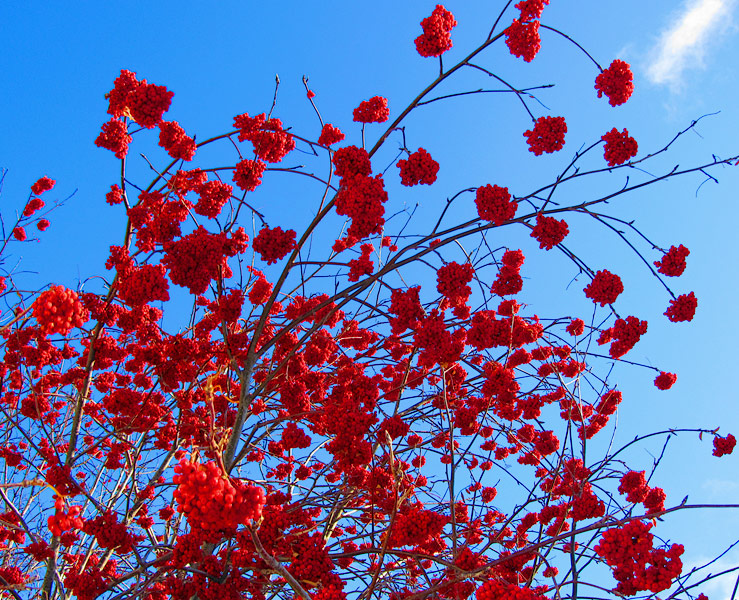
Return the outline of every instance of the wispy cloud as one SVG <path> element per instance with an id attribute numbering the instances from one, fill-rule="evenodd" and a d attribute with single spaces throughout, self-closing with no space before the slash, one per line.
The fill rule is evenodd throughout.
<path id="1" fill-rule="evenodd" d="M 653 83 L 665 83 L 675 87 L 680 85 L 684 69 L 689 67 L 702 66 L 704 54 L 708 46 L 730 23 L 731 10 L 735 0 L 688 0 L 682 11 L 678 13 L 675 19 L 661 35 L 651 53 L 651 60 L 646 74 Z"/>

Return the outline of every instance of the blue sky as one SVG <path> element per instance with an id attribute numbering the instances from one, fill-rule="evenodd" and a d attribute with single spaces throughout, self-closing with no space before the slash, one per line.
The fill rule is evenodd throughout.
<path id="1" fill-rule="evenodd" d="M 0 168 L 7 169 L 0 206 L 6 228 L 26 201 L 29 185 L 44 174 L 58 181 L 46 200 L 68 200 L 50 217 L 52 224 L 39 243 L 14 244 L 3 267 L 39 272 L 24 279 L 31 288 L 49 282 L 73 285 L 101 273 L 109 245 L 120 243 L 122 214 L 104 203 L 104 195 L 119 174 L 119 161 L 92 144 L 106 115 L 105 93 L 123 67 L 176 92 L 169 116 L 201 139 L 229 130 L 234 114 L 269 111 L 277 73 L 281 81 L 276 116 L 302 134 L 317 136 L 318 126 L 300 80 L 307 75 L 324 119 L 343 128 L 350 143 L 359 143 L 359 129 L 351 120 L 351 111 L 360 101 L 379 94 L 390 98 L 391 120 L 436 74 L 438 63 L 418 56 L 412 42 L 420 32 L 419 21 L 433 10 L 434 2 L 312 2 L 254 3 L 223 0 L 214 4 L 193 1 L 105 3 L 4 3 L 1 8 L 0 67 L 4 93 L 0 95 Z M 397 190 L 398 202 L 431 210 L 444 198 L 466 187 L 498 183 L 515 191 L 553 178 L 575 151 L 612 127 L 628 128 L 644 151 L 659 148 L 698 117 L 715 111 L 676 143 L 672 153 L 655 161 L 656 167 L 691 165 L 739 153 L 739 111 L 735 56 L 739 56 L 738 7 L 730 0 L 579 2 L 551 1 L 543 22 L 566 33 L 588 49 L 604 68 L 616 57 L 632 63 L 636 90 L 629 103 L 615 109 L 594 95 L 593 82 L 598 70 L 582 53 L 558 35 L 544 30 L 541 53 L 531 65 L 510 56 L 502 43 L 491 49 L 480 62 L 519 87 L 556 83 L 555 89 L 540 91 L 531 106 L 536 116 L 563 115 L 569 126 L 566 148 L 557 155 L 536 157 L 527 152 L 522 134 L 532 122 L 512 97 L 493 93 L 436 103 L 418 111 L 406 123 L 409 147 L 425 147 L 442 164 L 438 183 L 431 189 Z M 599 268 L 610 265 L 625 279 L 626 291 L 618 304 L 619 311 L 649 319 L 651 331 L 628 358 L 678 373 L 678 383 L 669 393 L 655 390 L 651 371 L 619 367 L 613 375 L 626 396 L 619 415 L 619 439 L 665 426 L 708 426 L 738 433 L 735 343 L 739 333 L 734 310 L 737 290 L 737 167 L 714 170 L 721 186 L 696 175 L 656 186 L 612 204 L 612 213 L 638 219 L 636 224 L 662 248 L 683 243 L 691 250 L 686 274 L 673 284 L 677 294 L 695 290 L 700 305 L 693 323 L 672 325 L 661 315 L 669 298 L 625 246 L 584 220 L 580 231 L 571 226 L 573 248 Z M 711 458 L 709 443 L 685 437 L 674 441 L 657 479 L 674 503 L 690 492 L 691 501 L 728 502 L 737 499 L 736 457 Z M 577 272 L 559 255 L 532 252 L 527 255 L 525 298 L 542 317 L 568 313 L 581 298 L 582 279 L 567 287 Z M 661 531 L 688 545 L 687 562 L 711 555 L 731 540 L 739 521 L 731 512 L 713 512 L 671 517 Z M 486 35 L 501 3 L 459 0 L 445 3 L 459 21 L 445 64 L 454 63 Z M 297 183 L 270 180 L 257 201 L 274 223 L 303 215 Z M 144 176 L 150 172 L 136 154 L 142 150 L 161 160 L 152 138 L 133 147 L 130 169 Z M 447 92 L 491 86 L 480 73 L 465 72 Z M 392 139 L 376 159 L 376 169 L 393 164 L 399 142 Z M 623 175 L 593 183 L 602 190 L 619 189 Z M 649 468 L 652 458 L 646 451 L 634 456 L 640 468 Z M 573 187 L 572 194 L 594 194 L 596 187 Z M 371 144 L 382 129 L 367 129 Z M 725 560 L 728 565 L 739 561 L 737 552 Z M 727 592 L 717 587 L 712 600 Z"/>

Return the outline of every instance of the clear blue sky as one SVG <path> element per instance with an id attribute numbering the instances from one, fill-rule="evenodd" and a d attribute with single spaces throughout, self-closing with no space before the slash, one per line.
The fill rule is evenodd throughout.
<path id="1" fill-rule="evenodd" d="M 343 128 L 351 143 L 359 143 L 359 129 L 351 120 L 351 110 L 361 101 L 377 94 L 390 98 L 391 120 L 435 74 L 438 63 L 418 56 L 412 42 L 436 3 L 419 1 L 362 3 L 341 1 L 258 3 L 222 0 L 218 2 L 5 2 L 0 9 L 0 74 L 0 168 L 7 169 L 0 207 L 7 227 L 26 200 L 30 184 L 44 174 L 58 181 L 48 200 L 72 197 L 51 217 L 52 225 L 39 242 L 13 245 L 5 269 L 23 256 L 22 268 L 40 274 L 27 280 L 30 286 L 52 282 L 70 285 L 100 273 L 110 244 L 120 244 L 121 214 L 105 204 L 104 195 L 119 174 L 119 162 L 92 144 L 106 115 L 105 93 L 122 67 L 176 92 L 169 116 L 202 139 L 227 131 L 235 114 L 269 111 L 276 73 L 282 81 L 276 115 L 298 132 L 317 136 L 317 126 L 300 79 L 307 75 L 324 119 Z M 739 10 L 731 0 L 580 2 L 552 1 L 543 22 L 567 33 L 588 49 L 604 68 L 616 57 L 632 63 L 636 92 L 626 105 L 613 109 L 592 90 L 597 69 L 582 53 L 557 35 L 543 30 L 543 49 L 531 65 L 510 57 L 502 43 L 480 61 L 519 87 L 556 82 L 557 87 L 537 94 L 542 105 L 531 104 L 536 115 L 565 115 L 569 126 L 566 149 L 556 155 L 537 158 L 527 152 L 522 135 L 531 122 L 512 96 L 491 95 L 452 100 L 422 109 L 408 123 L 409 147 L 426 147 L 441 164 L 440 179 L 431 190 L 402 190 L 401 202 L 428 206 L 466 187 L 495 182 L 516 189 L 552 179 L 576 150 L 612 127 L 628 128 L 643 152 L 660 147 L 698 116 L 719 111 L 679 141 L 663 163 L 684 166 L 739 152 L 739 112 L 736 70 L 739 42 L 735 24 Z M 619 439 L 669 426 L 708 426 L 739 434 L 735 344 L 739 331 L 735 315 L 737 284 L 738 167 L 716 170 L 720 187 L 697 176 L 662 184 L 611 206 L 614 213 L 637 218 L 637 225 L 662 247 L 684 243 L 691 251 L 686 274 L 673 285 L 677 294 L 695 290 L 700 302 L 693 323 L 672 325 L 661 315 L 669 298 L 622 243 L 588 222 L 572 223 L 572 248 L 600 268 L 611 264 L 627 285 L 617 308 L 650 321 L 649 334 L 628 357 L 678 373 L 678 383 L 670 392 L 658 392 L 652 385 L 652 371 L 618 368 L 614 375 L 626 397 L 619 416 Z M 685 437 L 674 441 L 656 480 L 667 489 L 669 504 L 689 493 L 693 502 L 735 502 L 739 496 L 735 456 L 714 460 L 708 443 Z M 584 282 L 567 285 L 576 273 L 560 256 L 528 253 L 526 299 L 542 317 L 573 312 Z M 671 517 L 660 531 L 687 545 L 686 563 L 714 554 L 739 528 L 739 518 L 727 511 Z M 487 34 L 500 2 L 452 0 L 445 4 L 460 24 L 453 30 L 454 49 L 444 57 L 450 65 Z M 282 212 L 301 201 L 295 186 L 273 183 L 258 200 L 276 225 Z M 468 72 L 448 91 L 491 87 L 484 76 Z M 147 173 L 136 152 L 153 148 L 147 143 L 132 146 L 131 168 Z M 392 140 L 376 164 L 391 165 L 398 143 Z M 635 454 L 636 466 L 649 469 L 651 457 L 645 452 Z M 602 180 L 603 189 L 618 189 L 625 179 Z M 593 194 L 595 188 L 583 187 L 572 193 Z M 380 128 L 367 130 L 370 142 L 379 132 Z M 736 565 L 738 552 L 724 562 Z M 727 592 L 716 588 L 712 600 Z"/>

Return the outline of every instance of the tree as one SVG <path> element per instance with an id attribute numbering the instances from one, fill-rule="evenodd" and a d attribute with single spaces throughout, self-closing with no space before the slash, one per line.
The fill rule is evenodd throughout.
<path id="1" fill-rule="evenodd" d="M 512 191 L 499 178 L 451 192 L 430 221 L 387 193 L 391 186 L 433 186 L 442 167 L 424 147 L 430 132 L 413 129 L 411 118 L 420 107 L 491 93 L 509 95 L 532 119 L 521 140 L 536 157 L 564 150 L 567 120 L 534 105 L 546 86 L 522 89 L 485 63 L 488 53 L 504 51 L 531 63 L 538 53 L 546 0 L 523 0 L 493 16 L 489 34 L 456 65 L 445 64 L 457 20 L 440 4 L 423 21 L 415 46 L 421 60 L 438 63 L 438 75 L 401 111 L 381 95 L 368 98 L 352 110 L 361 130 L 351 135 L 323 120 L 316 95 L 303 80 L 318 123 L 287 127 L 275 115 L 278 96 L 267 114 L 238 114 L 228 132 L 199 142 L 177 122 L 164 120 L 174 93 L 128 70 L 121 71 L 107 95 L 109 115 L 94 143 L 120 159 L 120 176 L 105 199 L 121 213 L 124 235 L 112 245 L 101 282 L 75 290 L 56 284 L 28 293 L 8 271 L 1 291 L 9 307 L 2 325 L 3 484 L 3 586 L 11 596 L 141 598 L 313 598 L 478 599 L 671 594 L 692 598 L 710 576 L 683 572 L 681 544 L 660 542 L 653 531 L 660 517 L 696 506 L 668 501 L 649 474 L 622 459 L 635 440 L 615 449 L 603 443 L 623 397 L 606 375 L 615 362 L 620 364 L 647 331 L 646 319 L 617 312 L 624 284 L 618 274 L 569 248 L 570 229 L 588 219 L 612 230 L 672 296 L 663 315 L 672 322 L 691 321 L 698 305 L 694 292 L 674 293 L 667 282 L 685 271 L 689 250 L 681 244 L 663 248 L 608 207 L 639 190 L 670 178 L 703 177 L 739 158 L 717 158 L 687 167 L 663 168 L 658 162 L 695 123 L 655 150 L 642 151 L 626 129 L 596 122 L 586 144 L 569 155 L 548 183 Z M 539 252 L 558 252 L 581 273 L 577 281 L 591 307 L 554 318 L 539 318 L 526 307 L 524 245 L 533 239 Z M 285 206 L 261 210 L 255 200 L 268 177 L 301 176 L 312 185 L 301 200 L 310 203 L 311 218 L 297 229 L 287 227 Z M 605 69 L 586 53 L 599 70 L 592 91 L 614 107 L 627 102 L 634 88 L 629 65 L 616 58 Z M 2 251 L 27 238 L 26 227 L 47 228 L 44 199 L 56 183 L 47 177 L 38 180 Z M 130 176 L 133 143 L 149 143 L 158 130 L 158 143 L 171 157 L 146 181 Z M 736 440 L 712 428 L 653 431 L 646 438 L 695 433 L 713 442 L 713 455 L 731 454 Z M 605 178 L 619 185 L 583 198 L 563 191 L 572 183 Z M 496 82 L 494 89 L 444 88 L 466 71 Z M 223 167 L 197 162 L 208 148 L 233 148 L 231 165 Z M 656 373 L 654 384 L 665 391 L 675 383 L 675 374 L 641 364 Z M 283 159 L 300 152 L 310 166 L 286 167 Z M 392 141 L 401 151 L 382 154 Z M 177 325 L 164 326 L 163 313 Z"/>

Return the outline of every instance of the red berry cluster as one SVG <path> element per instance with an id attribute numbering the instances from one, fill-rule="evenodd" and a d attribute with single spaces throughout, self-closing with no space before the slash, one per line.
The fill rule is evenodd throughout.
<path id="1" fill-rule="evenodd" d="M 324 124 L 318 139 L 318 144 L 328 147 L 345 139 L 345 136 L 341 130 L 331 124 Z"/>
<path id="2" fill-rule="evenodd" d="M 612 106 L 620 105 L 626 102 L 632 94 L 634 89 L 633 80 L 633 75 L 629 64 L 619 59 L 615 59 L 608 68 L 601 72 L 596 78 L 595 83 L 595 88 L 600 98 L 604 93 L 609 99 L 609 104 Z"/>
<path id="3" fill-rule="evenodd" d="M 23 213 L 23 217 L 29 217 L 39 210 L 45 206 L 45 202 L 40 198 L 36 197 L 31 197 L 24 208 Z"/>
<path id="4" fill-rule="evenodd" d="M 619 276 L 612 273 L 607 270 L 600 270 L 595 275 L 589 285 L 584 288 L 585 295 L 596 303 L 600 303 L 601 306 L 614 303 L 619 295 L 624 291 L 623 284 Z"/>
<path id="5" fill-rule="evenodd" d="M 609 166 L 614 166 L 622 164 L 626 162 L 637 154 L 638 150 L 638 145 L 635 139 L 629 135 L 628 130 L 624 128 L 620 133 L 615 127 L 600 138 L 606 142 L 604 148 L 604 158 Z"/>
<path id="6" fill-rule="evenodd" d="M 664 275 L 674 277 L 682 275 L 686 268 L 686 258 L 691 252 L 682 244 L 677 247 L 673 245 L 664 255 L 660 261 L 655 261 L 654 264 L 657 268 L 658 272 Z"/>
<path id="7" fill-rule="evenodd" d="M 507 250 L 501 259 L 502 265 L 496 278 L 491 287 L 491 293 L 501 296 L 516 294 L 521 291 L 523 285 L 523 281 L 520 275 L 520 269 L 524 261 L 524 254 L 519 250 L 513 251 Z"/>
<path id="8" fill-rule="evenodd" d="M 693 291 L 688 294 L 679 295 L 676 299 L 670 301 L 670 305 L 664 314 L 667 316 L 670 321 L 674 322 L 691 321 L 694 317 L 697 306 L 697 299 Z"/>
<path id="9" fill-rule="evenodd" d="M 369 156 L 365 149 L 354 146 L 347 146 L 336 151 L 333 158 L 336 175 L 343 179 L 350 179 L 357 176 L 369 176 L 372 172 L 372 168 Z"/>
<path id="10" fill-rule="evenodd" d="M 370 99 L 362 102 L 359 105 L 353 112 L 353 120 L 356 122 L 367 123 L 371 123 L 375 122 L 379 123 L 387 121 L 389 116 L 389 111 L 386 98 L 379 96 L 375 96 Z"/>
<path id="11" fill-rule="evenodd" d="M 664 509 L 665 492 L 660 488 L 650 488 L 644 476 L 645 472 L 629 471 L 621 477 L 618 489 L 619 493 L 626 494 L 626 501 L 633 503 L 642 503 L 649 513 L 660 512 Z"/>
<path id="12" fill-rule="evenodd" d="M 212 234 L 200 225 L 195 231 L 175 241 L 164 243 L 165 255 L 161 263 L 168 268 L 171 281 L 175 284 L 189 289 L 192 294 L 197 295 L 203 294 L 207 289 L 210 282 L 221 274 L 224 278 L 232 275 L 227 263 L 227 258 L 245 251 L 248 238 L 242 227 L 233 232 L 230 239 L 225 232 Z"/>
<path id="13" fill-rule="evenodd" d="M 391 303 L 389 312 L 396 316 L 389 319 L 394 334 L 399 334 L 409 328 L 414 328 L 418 322 L 425 314 L 419 298 L 420 286 L 414 286 L 404 290 L 396 289 L 391 292 Z"/>
<path id="14" fill-rule="evenodd" d="M 353 282 L 358 281 L 362 276 L 371 274 L 374 270 L 374 264 L 370 259 L 370 258 L 374 250 L 373 244 L 361 244 L 361 253 L 359 258 L 350 260 L 348 264 L 350 268 L 348 276 L 348 281 Z"/>
<path id="15" fill-rule="evenodd" d="M 165 149 L 172 158 L 190 161 L 194 157 L 196 150 L 196 145 L 192 137 L 187 136 L 183 128 L 175 121 L 163 121 L 159 123 L 160 130 L 159 145 Z"/>
<path id="16" fill-rule="evenodd" d="M 222 182 L 213 180 L 215 181 L 208 181 L 196 187 L 199 199 L 194 208 L 195 213 L 211 218 L 216 218 L 220 213 L 223 207 L 231 197 L 233 190 L 232 186 Z"/>
<path id="17" fill-rule="evenodd" d="M 655 593 L 666 590 L 672 585 L 672 581 L 682 573 L 682 563 L 679 557 L 684 553 L 684 547 L 679 544 L 674 544 L 667 549 L 653 549 L 653 536 L 650 532 L 652 525 L 635 520 L 621 527 L 610 529 L 604 532 L 600 541 L 593 550 L 613 569 L 613 576 L 618 582 L 615 591 L 622 595 L 631 596 L 640 591 L 648 590 Z"/>
<path id="18" fill-rule="evenodd" d="M 549 0 L 522 0 L 514 6 L 520 11 L 520 21 L 530 21 L 540 18 L 544 8 L 544 6 L 549 4 Z"/>
<path id="19" fill-rule="evenodd" d="M 673 386 L 677 379 L 677 375 L 672 373 L 662 371 L 655 379 L 654 384 L 658 389 L 663 390 L 668 390 Z"/>
<path id="20" fill-rule="evenodd" d="M 165 267 L 161 265 L 144 264 L 140 266 L 133 266 L 119 273 L 118 288 L 119 296 L 123 302 L 133 307 L 143 305 L 153 301 L 168 301 L 170 297 L 168 291 L 169 285 L 165 275 Z"/>
<path id="21" fill-rule="evenodd" d="M 584 330 L 584 324 L 585 326 L 583 319 L 575 318 L 569 323 L 565 329 L 569 333 L 574 336 L 578 336 L 583 334 Z"/>
<path id="22" fill-rule="evenodd" d="M 232 483 L 215 462 L 201 464 L 187 460 L 183 460 L 175 466 L 173 481 L 177 486 L 173 496 L 177 503 L 177 510 L 186 516 L 191 527 L 207 530 L 233 529 L 242 524 L 247 524 L 260 518 L 265 502 L 265 495 L 263 489 L 257 486 L 248 486 L 236 481 Z"/>
<path id="23" fill-rule="evenodd" d="M 563 220 L 558 220 L 553 217 L 546 216 L 538 212 L 536 225 L 532 228 L 531 237 L 535 238 L 540 244 L 541 249 L 551 250 L 556 245 L 562 242 L 569 232 L 567 223 Z"/>
<path id="24" fill-rule="evenodd" d="M 518 206 L 517 202 L 513 201 L 507 187 L 506 188 L 488 184 L 476 190 L 475 202 L 479 217 L 484 220 L 491 222 L 495 225 L 501 225 L 514 218 Z"/>
<path id="25" fill-rule="evenodd" d="M 732 453 L 736 445 L 736 439 L 733 434 L 729 434 L 725 437 L 715 436 L 713 442 L 714 449 L 712 455 L 718 457 Z"/>
<path id="26" fill-rule="evenodd" d="M 249 292 L 248 297 L 250 302 L 255 305 L 259 305 L 264 303 L 268 300 L 272 290 L 272 284 L 262 275 L 255 280 Z"/>
<path id="27" fill-rule="evenodd" d="M 44 176 L 38 180 L 31 186 L 31 190 L 33 194 L 39 195 L 47 191 L 52 190 L 56 182 L 48 177 Z"/>
<path id="28" fill-rule="evenodd" d="M 612 341 L 609 351 L 609 355 L 613 358 L 620 358 L 630 351 L 635 345 L 639 341 L 640 337 L 646 333 L 648 325 L 646 321 L 640 320 L 633 316 L 629 316 L 625 319 L 617 319 L 612 327 L 602 331 L 600 336 L 596 342 L 601 345 Z"/>
<path id="29" fill-rule="evenodd" d="M 57 334 L 65 335 L 70 332 L 73 328 L 80 327 L 88 320 L 89 314 L 80 301 L 77 293 L 61 286 L 54 286 L 38 295 L 32 306 L 33 315 L 44 335 Z"/>
<path id="30" fill-rule="evenodd" d="M 261 259 L 269 264 L 275 263 L 283 258 L 296 247 L 296 232 L 292 230 L 283 231 L 280 226 L 273 228 L 263 227 L 253 241 L 253 245 L 254 251 L 260 254 Z"/>
<path id="31" fill-rule="evenodd" d="M 408 159 L 400 159 L 397 164 L 400 169 L 401 183 L 405 186 L 412 186 L 420 184 L 430 185 L 436 182 L 439 165 L 424 148 L 419 148 L 418 151 L 409 155 Z"/>
<path id="32" fill-rule="evenodd" d="M 265 163 L 259 160 L 246 159 L 238 162 L 234 170 L 232 179 L 243 191 L 254 191 L 261 183 L 261 178 L 266 167 Z"/>
<path id="33" fill-rule="evenodd" d="M 261 160 L 272 163 L 280 162 L 291 151 L 295 148 L 295 142 L 292 136 L 284 130 L 281 120 L 274 118 L 267 119 L 264 113 L 251 118 L 247 113 L 234 117 L 234 125 L 239 131 L 238 140 L 243 141 L 248 140 L 252 143 L 255 155 Z"/>
<path id="34" fill-rule="evenodd" d="M 470 263 L 465 263 L 461 265 L 456 262 L 451 262 L 437 269 L 437 291 L 443 295 L 449 302 L 452 306 L 457 307 L 466 303 L 471 293 L 471 289 L 468 283 L 472 280 L 475 271 L 473 267 Z"/>
<path id="35" fill-rule="evenodd" d="M 60 536 L 65 532 L 75 529 L 79 529 L 83 527 L 83 521 L 80 515 L 82 511 L 82 506 L 72 506 L 65 512 L 65 507 L 63 498 L 57 496 L 55 499 L 55 514 L 47 518 L 47 524 L 50 532 L 55 536 Z"/>
<path id="36" fill-rule="evenodd" d="M 550 153 L 561 150 L 564 146 L 567 127 L 564 117 L 557 117 L 545 116 L 536 120 L 533 129 L 526 131 L 523 135 L 527 138 L 527 142 L 529 146 L 529 151 L 538 156 L 545 152 Z"/>
<path id="37" fill-rule="evenodd" d="M 541 40 L 539 34 L 539 21 L 535 20 L 530 22 L 526 22 L 520 19 L 516 19 L 505 31 L 506 38 L 505 42 L 508 47 L 511 54 L 517 57 L 521 57 L 527 62 L 531 62 L 541 48 Z"/>
<path id="38" fill-rule="evenodd" d="M 102 131 L 96 139 L 95 144 L 99 147 L 110 150 L 115 154 L 116 158 L 123 159 L 127 155 L 128 146 L 133 139 L 128 133 L 126 124 L 121 120 L 113 119 L 103 124 Z"/>
<path id="39" fill-rule="evenodd" d="M 431 15 L 423 19 L 420 24 L 424 32 L 414 41 L 419 54 L 424 57 L 434 57 L 439 56 L 448 50 L 452 48 L 451 31 L 457 24 L 453 14 L 439 4 L 435 8 Z"/>
<path id="40" fill-rule="evenodd" d="M 351 246 L 358 241 L 371 235 L 380 233 L 384 224 L 385 203 L 388 199 L 388 195 L 384 188 L 384 182 L 381 174 L 373 177 L 359 175 L 354 177 L 343 177 L 339 192 L 336 196 L 335 205 L 337 214 L 347 216 L 352 220 L 347 232 L 347 246 Z"/>
<path id="41" fill-rule="evenodd" d="M 108 113 L 115 118 L 126 116 L 133 118 L 140 125 L 149 129 L 155 127 L 162 119 L 163 114 L 169 109 L 174 94 L 162 86 L 147 83 L 145 79 L 140 81 L 136 79 L 136 74 L 126 70 L 122 70 L 120 75 L 114 82 L 114 87 L 108 95 L 109 103 Z"/>

